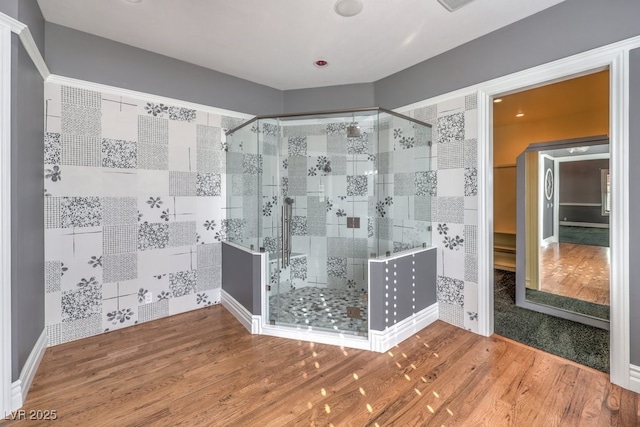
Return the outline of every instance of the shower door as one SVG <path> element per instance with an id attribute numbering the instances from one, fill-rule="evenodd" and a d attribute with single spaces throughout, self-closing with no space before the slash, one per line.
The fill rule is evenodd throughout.
<path id="1" fill-rule="evenodd" d="M 269 254 L 269 270 L 270 288 L 268 292 L 267 312 L 270 323 L 319 330 L 367 335 L 368 291 L 367 264 L 368 254 L 377 252 L 377 240 L 374 231 L 375 201 L 377 134 L 377 111 L 345 116 L 299 117 L 292 119 L 280 119 L 277 124 L 269 122 L 265 133 L 264 122 L 261 129 L 264 142 L 265 174 L 263 182 L 271 187 L 263 189 L 263 226 L 265 247 Z M 276 128 L 278 135 L 273 135 Z"/>

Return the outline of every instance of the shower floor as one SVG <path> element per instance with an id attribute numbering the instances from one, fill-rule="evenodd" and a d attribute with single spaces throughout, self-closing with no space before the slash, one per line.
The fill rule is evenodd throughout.
<path id="1" fill-rule="evenodd" d="M 270 322 L 274 320 L 276 324 L 310 326 L 316 329 L 347 332 L 357 335 L 366 335 L 368 328 L 368 298 L 360 291 L 329 288 L 303 287 L 278 295 L 270 296 L 269 301 Z M 350 306 L 360 309 L 360 318 L 352 318 L 347 316 L 347 310 Z"/>

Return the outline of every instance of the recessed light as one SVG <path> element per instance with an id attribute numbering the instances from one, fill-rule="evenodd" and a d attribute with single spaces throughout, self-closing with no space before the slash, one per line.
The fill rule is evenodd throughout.
<path id="1" fill-rule="evenodd" d="M 494 103 L 498 103 L 502 102 L 502 99 L 501 98 L 497 98 L 493 100 Z"/>
<path id="2" fill-rule="evenodd" d="M 325 68 L 329 65 L 328 61 L 320 59 L 321 60 L 317 60 L 314 62 L 314 66 L 315 66 L 318 68 Z"/>
<path id="3" fill-rule="evenodd" d="M 363 5 L 361 0 L 338 0 L 334 7 L 335 12 L 339 15 L 345 17 L 351 17 L 356 15 L 360 13 L 363 9 Z"/>
<path id="4" fill-rule="evenodd" d="M 519 118 L 524 116 L 524 113 L 517 113 L 516 116 L 517 117 Z"/>
<path id="5" fill-rule="evenodd" d="M 142 2 L 142 0 L 126 0 L 128 3 L 137 4 Z"/>

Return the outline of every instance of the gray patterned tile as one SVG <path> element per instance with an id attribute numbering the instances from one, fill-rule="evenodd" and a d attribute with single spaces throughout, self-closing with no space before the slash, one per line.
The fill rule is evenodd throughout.
<path id="1" fill-rule="evenodd" d="M 123 281 L 136 279 L 138 274 L 137 261 L 137 253 L 132 252 L 130 253 L 123 253 L 111 255 L 104 255 L 103 266 L 103 279 L 104 283 L 113 283 Z"/>

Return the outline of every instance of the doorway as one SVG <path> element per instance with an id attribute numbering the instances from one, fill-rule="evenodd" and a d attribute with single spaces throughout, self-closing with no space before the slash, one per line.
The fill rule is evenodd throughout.
<path id="1" fill-rule="evenodd" d="M 599 313 L 607 319 L 599 324 L 608 326 L 609 306 L 600 303 L 609 301 L 609 253 L 601 248 L 594 250 L 592 246 L 560 241 L 560 229 L 566 239 L 566 227 L 577 228 L 568 234 L 581 234 L 577 227 L 594 225 L 582 214 L 596 210 L 596 201 L 572 200 L 568 191 L 560 201 L 562 180 L 560 170 L 562 166 L 566 190 L 573 176 L 566 157 L 585 155 L 582 151 L 585 147 L 552 149 L 544 150 L 545 142 L 592 136 L 609 134 L 609 69 L 602 69 L 573 77 L 493 97 L 494 209 L 494 256 L 496 272 L 496 299 L 495 330 L 504 334 L 514 331 L 512 338 L 601 370 L 607 370 L 609 365 L 608 334 L 579 328 L 568 334 L 574 327 L 558 319 L 546 319 L 550 313 L 565 319 L 578 320 L 574 313 Z M 527 304 L 517 304 L 544 313 L 532 325 L 520 317 L 528 316 L 528 310 L 516 310 L 504 303 L 510 298 L 515 304 L 515 274 L 517 270 L 523 287 L 518 301 L 526 299 Z M 543 147 L 531 152 L 518 168 L 515 159 L 533 144 Z M 586 335 L 595 340 L 583 348 L 575 335 Z M 516 193 L 517 181 L 526 182 L 526 192 Z M 521 241 L 526 237 L 526 249 L 519 244 L 516 252 L 516 237 Z M 598 187 L 594 191 L 600 196 L 600 171 L 598 171 Z M 571 221 L 576 211 L 580 211 L 579 220 Z M 598 296 L 592 288 L 595 283 L 599 286 Z M 547 339 L 553 336 L 563 336 L 561 340 Z M 589 264 L 597 264 L 595 274 Z M 525 208 L 517 208 L 518 199 Z M 509 311 L 505 316 L 497 310 Z M 506 327 L 499 322 L 509 322 Z M 586 359 L 585 353 L 593 352 Z M 513 325 L 522 320 L 522 325 Z"/>

